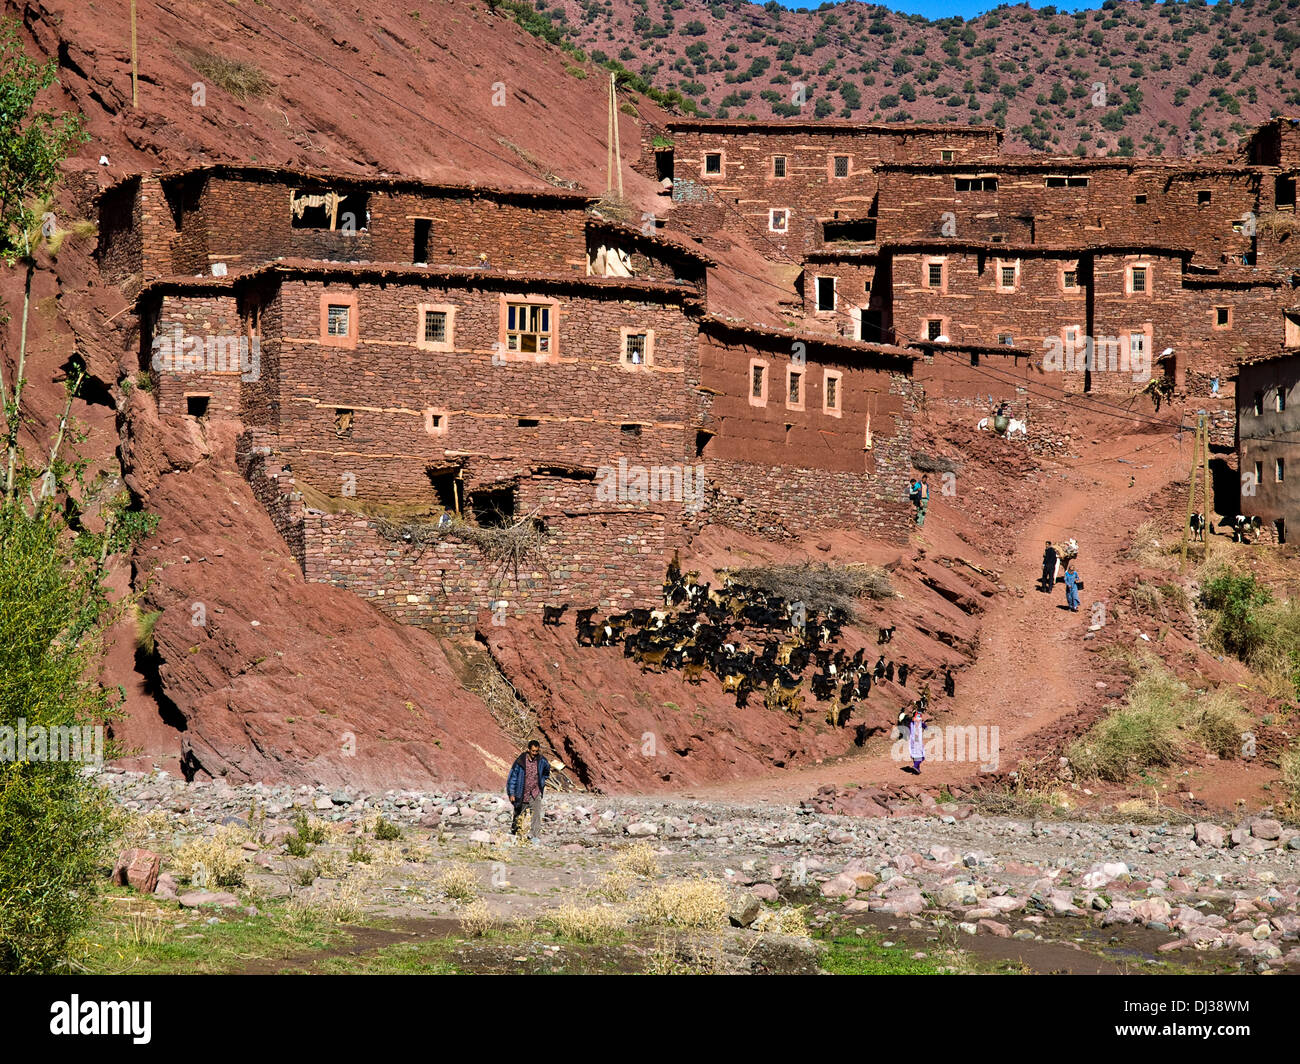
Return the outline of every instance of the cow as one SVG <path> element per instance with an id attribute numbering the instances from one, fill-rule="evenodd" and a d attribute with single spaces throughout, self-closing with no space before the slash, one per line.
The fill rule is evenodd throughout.
<path id="1" fill-rule="evenodd" d="M 1200 512 L 1195 512 L 1190 516 L 1189 525 L 1194 541 L 1203 540 L 1206 524 L 1204 516 Z"/>

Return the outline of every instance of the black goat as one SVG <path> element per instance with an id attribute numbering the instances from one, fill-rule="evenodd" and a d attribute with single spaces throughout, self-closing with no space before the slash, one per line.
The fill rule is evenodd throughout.
<path id="1" fill-rule="evenodd" d="M 559 626 L 563 615 L 568 608 L 567 604 L 556 607 L 556 606 L 543 605 L 543 624 L 550 626 Z"/>

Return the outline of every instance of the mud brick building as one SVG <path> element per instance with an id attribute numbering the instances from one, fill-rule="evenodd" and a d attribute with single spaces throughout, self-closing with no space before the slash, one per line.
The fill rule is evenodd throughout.
<path id="1" fill-rule="evenodd" d="M 1236 390 L 1238 466 L 1242 477 L 1241 514 L 1260 517 L 1266 533 L 1283 543 L 1300 529 L 1300 306 L 1293 308 L 1294 318 L 1293 330 L 1289 335 L 1288 351 L 1241 364 Z"/>
<path id="2" fill-rule="evenodd" d="M 1105 357 L 1043 379 L 1059 389 L 1131 395 L 1145 385 L 1122 365 L 1150 365 L 1153 376 L 1167 376 L 1176 390 L 1231 404 L 1231 379 L 1242 360 L 1268 356 L 1282 348 L 1283 308 L 1293 302 L 1300 263 L 1295 187 L 1300 175 L 1300 120 L 1274 118 L 1245 139 L 1236 152 L 1189 160 L 1002 156 L 998 135 L 980 127 L 885 127 L 793 122 L 681 122 L 646 135 L 641 164 L 672 180 L 671 226 L 695 233 L 745 224 L 759 250 L 771 247 L 774 259 L 802 253 L 801 294 L 809 327 L 885 344 L 944 339 L 970 347 L 1010 345 L 1042 352 L 1075 339 L 1082 363 L 1088 342 Z"/>
<path id="3" fill-rule="evenodd" d="M 998 128 L 933 125 L 875 125 L 837 121 L 792 122 L 784 121 L 757 122 L 695 119 L 670 121 L 664 128 L 643 126 L 640 171 L 661 180 L 671 180 L 674 223 L 690 227 L 697 213 L 705 228 L 720 228 L 726 219 L 762 236 L 768 246 L 796 256 L 822 242 L 822 226 L 869 217 L 877 192 L 877 172 L 882 164 L 907 161 L 974 160 L 997 157 L 1003 133 Z"/>
<path id="4" fill-rule="evenodd" d="M 811 336 L 798 399 L 766 419 L 745 399 L 755 353 L 790 387 L 780 360 L 791 361 L 800 333 L 770 333 L 709 318 L 704 306 L 709 260 L 659 236 L 591 214 L 588 200 L 570 194 L 426 185 L 216 166 L 175 176 L 141 175 L 102 194 L 101 269 L 135 294 L 142 368 L 154 373 L 159 414 L 171 418 L 239 420 L 238 463 L 310 580 L 346 587 L 402 621 L 471 631 L 485 609 L 504 616 L 562 602 L 613 610 L 657 602 L 667 560 L 684 539 L 709 521 L 764 524 L 774 535 L 790 536 L 826 521 L 901 536 L 907 516 L 895 489 L 909 469 L 908 351 Z M 523 528 L 538 535 L 524 558 L 493 554 L 492 536 Z M 425 246 L 411 223 L 427 216 L 434 223 Z M 306 228 L 296 223 L 315 209 L 330 223 Z M 364 222 L 355 232 L 336 225 L 345 212 Z"/>
<path id="5" fill-rule="evenodd" d="M 700 380 L 703 405 L 697 451 L 708 473 L 711 517 L 777 538 L 829 527 L 855 527 L 889 539 L 906 537 L 905 482 L 911 471 L 911 424 L 914 411 L 910 376 L 916 353 L 906 349 L 759 327 L 712 317 L 701 322 Z"/>

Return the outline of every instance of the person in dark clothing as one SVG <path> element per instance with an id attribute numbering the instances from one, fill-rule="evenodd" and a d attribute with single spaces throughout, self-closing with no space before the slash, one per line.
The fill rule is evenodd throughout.
<path id="1" fill-rule="evenodd" d="M 898 666 L 898 681 L 901 686 L 906 686 L 910 666 L 906 663 L 903 663 Z"/>
<path id="2" fill-rule="evenodd" d="M 506 792 L 514 807 L 512 834 L 516 832 L 525 809 L 529 810 L 531 817 L 529 831 L 530 839 L 535 843 L 540 839 L 541 831 L 543 795 L 550 776 L 550 765 L 546 758 L 541 755 L 539 742 L 533 739 L 512 765 L 507 781 Z"/>
<path id="3" fill-rule="evenodd" d="M 944 683 L 944 687 L 945 695 L 950 698 L 955 697 L 955 679 L 950 668 L 945 668 Z"/>
<path id="4" fill-rule="evenodd" d="M 1051 542 L 1047 540 L 1042 565 L 1042 575 L 1040 581 L 1040 591 L 1051 594 L 1054 589 L 1057 560 L 1057 551 Z"/>

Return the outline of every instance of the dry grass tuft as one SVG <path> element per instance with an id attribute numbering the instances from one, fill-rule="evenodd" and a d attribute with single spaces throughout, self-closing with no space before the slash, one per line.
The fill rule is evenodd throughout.
<path id="1" fill-rule="evenodd" d="M 454 901 L 467 902 L 477 898 L 480 885 L 477 873 L 467 862 L 453 862 L 434 879 L 434 886 L 447 898 Z"/>
<path id="2" fill-rule="evenodd" d="M 271 82 L 255 64 L 243 61 L 230 59 L 207 51 L 196 49 L 182 49 L 180 53 L 193 69 L 204 78 L 242 101 L 263 96 L 271 87 Z"/>
<path id="3" fill-rule="evenodd" d="M 703 878 L 693 878 L 674 881 L 648 889 L 635 899 L 636 908 L 643 920 L 649 924 L 719 931 L 727 925 L 727 892 L 723 883 Z"/>
<path id="4" fill-rule="evenodd" d="M 857 601 L 863 597 L 880 599 L 893 597 L 894 593 L 887 573 L 879 567 L 865 566 L 836 567 L 825 563 L 812 561 L 799 564 L 749 567 L 732 571 L 734 583 L 758 588 L 791 603 L 802 602 L 808 610 L 825 613 L 833 607 L 844 611 L 850 619 L 856 616 Z"/>
<path id="5" fill-rule="evenodd" d="M 561 937 L 575 941 L 589 943 L 607 941 L 627 926 L 627 916 L 622 910 L 597 906 L 583 908 L 570 904 L 566 904 L 542 916 L 540 922 Z"/>
<path id="6" fill-rule="evenodd" d="M 181 847 L 176 859 L 178 873 L 196 887 L 207 889 L 242 886 L 245 882 L 245 852 L 241 847 L 247 835 L 235 826 L 223 826 L 212 836 L 192 839 Z"/>
<path id="7" fill-rule="evenodd" d="M 657 853 L 653 845 L 643 840 L 620 850 L 616 853 L 614 860 L 615 867 L 621 872 L 636 876 L 648 878 L 657 876 L 660 871 Z"/>

